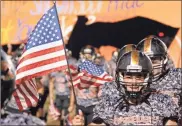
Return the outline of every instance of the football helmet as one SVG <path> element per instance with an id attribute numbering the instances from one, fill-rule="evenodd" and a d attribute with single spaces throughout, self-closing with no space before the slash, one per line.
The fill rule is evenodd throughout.
<path id="1" fill-rule="evenodd" d="M 90 45 L 86 45 L 88 46 L 83 47 L 80 52 L 80 59 L 85 60 L 89 60 L 93 61 L 95 59 L 96 53 L 94 47 Z"/>
<path id="2" fill-rule="evenodd" d="M 153 66 L 153 81 L 155 81 L 160 78 L 161 74 L 162 76 L 164 72 L 165 73 L 167 68 L 166 68 L 168 60 L 167 47 L 164 42 L 157 37 L 155 36 L 148 36 L 148 37 L 140 41 L 137 45 L 137 50 L 141 51 L 147 55 L 148 56 L 149 56 L 152 62 Z"/>
<path id="3" fill-rule="evenodd" d="M 152 63 L 149 57 L 147 56 L 143 53 L 139 51 L 135 50 L 132 51 L 128 52 L 121 56 L 119 59 L 116 69 L 116 81 L 118 88 L 119 92 L 122 89 L 124 89 L 120 87 L 124 87 L 127 99 L 133 99 L 137 100 L 141 99 L 144 94 L 146 93 L 149 88 L 152 72 Z"/>

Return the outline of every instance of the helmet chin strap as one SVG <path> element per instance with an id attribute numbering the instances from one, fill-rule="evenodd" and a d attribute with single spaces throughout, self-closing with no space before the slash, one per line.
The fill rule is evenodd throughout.
<path id="1" fill-rule="evenodd" d="M 126 97 L 127 102 L 128 101 L 132 101 L 128 103 L 130 104 L 134 103 L 132 104 L 139 104 L 143 102 L 146 102 L 148 105 L 147 97 L 150 96 L 151 93 L 155 91 L 156 90 L 152 89 L 148 86 L 146 87 L 142 87 L 142 89 L 138 92 L 132 93 L 134 92 L 127 92 L 129 91 L 125 92 L 130 94 L 128 94 L 128 97 Z"/>
<path id="2" fill-rule="evenodd" d="M 141 92 L 142 90 L 139 92 L 144 95 L 140 95 L 136 94 L 132 95 L 131 94 L 130 92 L 126 92 L 126 95 L 124 95 L 123 99 L 118 105 L 119 109 L 122 110 L 124 108 L 126 108 L 127 113 L 129 110 L 130 105 L 134 104 L 137 105 L 135 104 L 139 104 L 143 102 L 144 102 L 149 105 L 150 105 L 150 103 L 147 98 L 148 97 L 150 96 L 151 92 L 155 91 L 149 88 L 151 87 L 147 87 L 147 88 L 142 91 L 144 92 Z"/>
<path id="3" fill-rule="evenodd" d="M 129 101 L 131 101 L 137 104 L 141 101 L 142 91 L 144 87 L 143 86 L 141 90 L 137 92 L 131 91 L 126 91 L 128 90 L 125 91 L 127 96 L 126 99 Z"/>

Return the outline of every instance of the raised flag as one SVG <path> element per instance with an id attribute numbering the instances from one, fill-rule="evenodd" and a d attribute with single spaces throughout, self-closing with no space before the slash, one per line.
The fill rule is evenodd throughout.
<path id="1" fill-rule="evenodd" d="M 16 84 L 20 84 L 26 80 L 28 80 L 32 78 L 44 75 L 48 73 L 68 68 L 67 67 L 67 63 L 64 50 L 63 39 L 61 35 L 61 30 L 59 27 L 59 22 L 58 17 L 56 11 L 56 7 L 55 4 L 52 8 L 47 11 L 39 21 L 28 39 L 24 52 L 21 57 L 18 64 L 16 72 Z"/>
<path id="2" fill-rule="evenodd" d="M 36 106 L 38 102 L 39 97 L 37 89 L 37 82 L 35 78 L 37 78 L 41 76 L 55 71 L 62 70 L 67 68 L 67 64 L 63 40 L 60 27 L 56 9 L 56 5 L 54 3 L 54 6 L 47 11 L 39 21 L 29 37 L 22 55 L 19 61 L 16 72 L 16 89 L 13 93 L 10 101 L 8 104 L 9 107 L 16 108 L 20 110 L 25 110 L 32 106 Z"/>

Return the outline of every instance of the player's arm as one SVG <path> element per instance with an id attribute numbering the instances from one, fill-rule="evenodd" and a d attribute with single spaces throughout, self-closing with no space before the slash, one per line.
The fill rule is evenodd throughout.
<path id="1" fill-rule="evenodd" d="M 73 87 L 71 85 L 70 87 L 70 104 L 68 110 L 70 113 L 72 111 L 74 107 L 75 99 L 73 91 Z M 69 81 L 69 83 L 70 83 L 70 82 Z"/>
<path id="2" fill-rule="evenodd" d="M 54 84 L 55 78 L 53 77 L 50 78 L 49 87 L 49 94 L 50 100 L 50 104 L 53 104 L 53 96 L 54 92 L 53 94 L 54 87 Z"/>
<path id="3" fill-rule="evenodd" d="M 98 87 L 98 95 L 97 93 L 98 98 L 101 97 L 102 93 L 102 86 L 104 85 L 102 85 Z"/>

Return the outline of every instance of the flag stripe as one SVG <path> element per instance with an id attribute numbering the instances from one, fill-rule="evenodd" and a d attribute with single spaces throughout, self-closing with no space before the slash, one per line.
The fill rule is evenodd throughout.
<path id="1" fill-rule="evenodd" d="M 62 70 L 67 68 L 67 65 L 63 65 L 65 66 L 58 66 L 51 69 L 45 70 L 41 72 L 38 72 L 29 76 L 30 75 L 24 76 L 24 77 L 20 79 L 16 79 L 16 83 L 17 85 L 21 84 L 22 81 L 24 81 L 28 80 L 37 76 L 42 76 L 49 73 L 56 71 Z"/>
<path id="2" fill-rule="evenodd" d="M 26 84 L 24 87 L 25 87 L 26 90 L 29 94 L 35 101 L 38 102 L 38 98 L 37 97 L 38 97 L 37 94 L 35 94 L 34 92 L 35 92 L 35 90 L 32 90 L 32 87 L 30 86 L 31 84 Z M 30 104 L 27 105 L 30 107 Z M 30 90 L 31 89 L 31 90 Z M 33 93 L 34 93 L 34 94 Z M 34 95 L 35 94 L 35 95 Z M 37 96 L 37 97 L 36 96 Z"/>
<path id="3" fill-rule="evenodd" d="M 59 46 L 58 46 L 50 48 L 35 52 L 32 53 L 27 55 L 20 60 L 19 63 L 19 64 L 26 60 L 37 57 L 43 55 L 51 53 L 62 50 L 64 49 L 63 45 Z"/>
<path id="4" fill-rule="evenodd" d="M 30 49 L 25 51 L 20 58 L 20 60 L 24 57 L 35 52 L 36 52 L 47 49 L 59 46 L 62 46 L 63 45 L 62 38 L 61 40 L 49 43 L 41 45 L 34 47 L 33 47 Z"/>
<path id="5" fill-rule="evenodd" d="M 63 56 L 59 56 L 54 58 L 51 58 L 46 60 L 42 60 L 39 62 L 34 63 L 23 67 L 18 70 L 17 73 L 21 73 L 22 72 L 27 71 L 33 68 L 37 68 L 38 65 L 38 67 L 42 66 L 56 62 L 63 60 L 67 59 L 66 58 L 64 54 Z"/>
<path id="6" fill-rule="evenodd" d="M 81 79 L 86 80 L 88 80 L 94 82 L 101 82 L 99 83 L 109 81 L 110 79 L 109 80 L 105 79 L 97 78 L 99 77 L 95 77 L 88 75 L 90 76 L 82 76 Z"/>
<path id="7" fill-rule="evenodd" d="M 20 92 L 18 88 L 17 92 L 18 96 L 20 99 L 21 104 L 23 108 L 23 110 L 27 108 L 28 106 L 26 103 L 25 99 L 21 93 Z"/>
<path id="8" fill-rule="evenodd" d="M 38 89 L 33 86 L 37 84 L 35 83 L 33 83 L 32 79 L 28 81 L 25 81 L 26 85 L 25 84 L 25 88 L 28 88 L 28 92 L 31 96 L 35 96 L 37 97 L 33 100 L 38 101 L 38 96 L 37 98 L 38 95 L 37 90 Z M 31 93 L 29 93 L 30 90 Z"/>
<path id="9" fill-rule="evenodd" d="M 33 78 L 30 80 L 25 81 L 25 83 L 30 83 L 32 87 L 36 92 L 37 90 L 36 80 Z M 32 81 L 31 82 L 31 80 L 32 80 Z"/>
<path id="10" fill-rule="evenodd" d="M 65 55 L 64 54 L 64 50 L 60 50 L 62 51 L 59 51 L 47 54 L 37 57 L 25 60 L 25 61 L 18 65 L 17 70 L 19 70 L 21 68 L 30 64 L 36 63 L 40 61 L 52 58 L 59 56 Z"/>
<path id="11" fill-rule="evenodd" d="M 22 95 L 24 98 L 27 105 L 27 106 L 32 105 L 31 102 L 24 92 L 25 91 L 21 89 L 24 88 L 21 86 L 26 84 L 24 83 L 22 83 L 22 85 L 18 86 L 19 91 Z"/>
<path id="12" fill-rule="evenodd" d="M 101 81 L 110 81 L 111 79 L 110 77 L 106 78 L 106 76 L 110 76 L 110 75 L 108 75 L 107 73 L 103 73 L 107 75 L 104 75 L 105 78 L 103 78 L 99 76 L 93 76 L 93 75 L 87 73 L 87 72 L 83 71 L 85 73 L 83 77 L 87 77 L 88 80 L 90 80 L 90 79 L 101 80 Z M 102 76 L 103 76 L 103 75 Z M 106 79 L 105 79 L 106 78 Z"/>
<path id="13" fill-rule="evenodd" d="M 28 108 L 26 107 L 31 107 L 33 105 L 35 106 L 37 102 L 38 104 L 38 93 L 36 88 L 34 87 L 36 86 L 35 79 L 30 79 L 32 80 L 26 81 L 23 83 L 20 84 L 22 85 L 17 85 L 17 89 L 14 91 L 13 96 L 15 99 L 17 105 L 20 111 L 21 110 Z"/>
<path id="14" fill-rule="evenodd" d="M 35 74 L 39 72 L 40 72 L 51 69 L 55 68 L 59 66 L 63 66 L 67 65 L 67 61 L 66 60 L 62 60 L 64 61 L 61 61 L 49 64 L 35 68 L 33 68 L 30 70 L 24 71 L 26 72 L 22 72 L 18 74 L 17 74 L 16 78 L 17 80 L 22 78 L 22 77 L 30 75 Z"/>
<path id="15" fill-rule="evenodd" d="M 80 82 L 81 80 L 81 84 L 87 84 L 92 85 L 99 86 L 105 83 L 105 82 L 100 83 L 92 81 L 89 81 L 81 79 Z"/>
<path id="16" fill-rule="evenodd" d="M 35 100 L 33 97 L 32 99 L 33 95 L 31 95 L 27 89 L 26 85 L 24 86 L 20 86 L 22 89 L 25 95 L 25 99 L 27 97 L 30 102 L 26 104 L 28 104 L 28 106 L 32 106 L 35 105 L 36 102 L 38 102 L 38 100 Z M 35 90 L 34 91 L 35 93 Z"/>
<path id="17" fill-rule="evenodd" d="M 18 108 L 20 111 L 23 110 L 23 107 L 21 103 L 20 99 L 16 90 L 13 92 L 13 94 L 14 98 L 18 107 Z"/>

